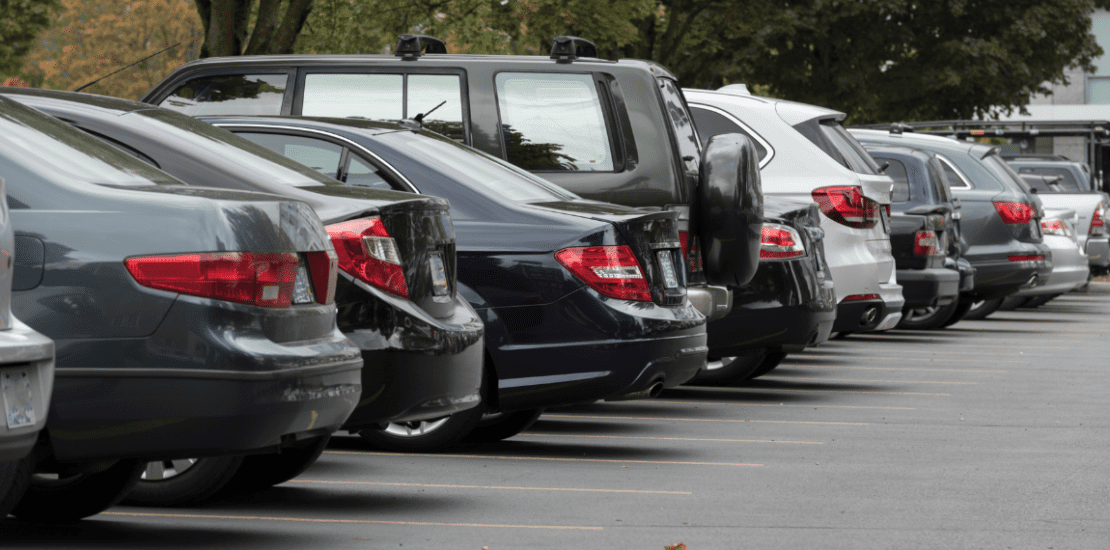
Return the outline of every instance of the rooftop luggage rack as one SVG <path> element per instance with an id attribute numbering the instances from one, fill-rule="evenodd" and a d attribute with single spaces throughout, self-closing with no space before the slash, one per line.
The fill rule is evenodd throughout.
<path id="1" fill-rule="evenodd" d="M 434 37 L 420 34 L 410 34 L 406 33 L 398 36 L 399 40 L 394 54 L 404 60 L 415 60 L 423 54 L 447 54 L 447 50 L 445 41 Z"/>

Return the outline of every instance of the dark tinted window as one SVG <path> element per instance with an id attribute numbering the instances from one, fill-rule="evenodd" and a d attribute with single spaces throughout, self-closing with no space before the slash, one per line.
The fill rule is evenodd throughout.
<path id="1" fill-rule="evenodd" d="M 665 109 L 675 131 L 678 142 L 678 147 L 688 172 L 698 172 L 700 164 L 700 144 L 695 127 L 684 97 L 675 82 L 669 79 L 658 79 L 665 105 Z"/>
<path id="2" fill-rule="evenodd" d="M 541 73 L 504 73 L 496 74 L 495 81 L 498 105 L 507 157 L 510 162 L 527 170 L 613 171 L 615 165 L 611 147 L 611 141 L 600 96 L 592 76 L 588 74 Z"/>
<path id="3" fill-rule="evenodd" d="M 929 160 L 926 166 L 930 183 L 936 196 L 945 202 L 951 202 L 953 198 L 944 170 L 942 163 L 934 157 Z"/>
<path id="4" fill-rule="evenodd" d="M 1076 179 L 1072 171 L 1066 168 L 1060 167 L 1019 167 L 1018 170 L 1021 174 L 1034 174 L 1062 178 L 1060 185 L 1064 191 L 1078 191 L 1084 189 Z"/>
<path id="5" fill-rule="evenodd" d="M 832 145 L 836 148 L 851 170 L 864 174 L 878 174 L 878 166 L 862 146 L 835 120 L 827 119 L 820 122 L 819 128 Z"/>
<path id="6" fill-rule="evenodd" d="M 1025 192 L 1029 192 L 1029 186 L 1023 181 L 1018 173 L 1011 168 L 1001 157 L 994 153 L 985 156 L 982 160 L 984 165 L 1000 180 L 1007 186 L 1015 187 L 1019 190 Z"/>
<path id="7" fill-rule="evenodd" d="M 350 185 L 380 189 L 394 189 L 394 186 L 389 183 L 382 175 L 381 171 L 376 167 L 362 161 L 362 160 L 351 155 L 349 158 L 348 164 L 341 180 Z M 397 189 L 406 191 L 408 189 Z"/>
<path id="8" fill-rule="evenodd" d="M 950 188 L 970 188 L 971 186 L 959 175 L 948 161 L 941 160 L 940 164 L 943 170 L 944 176 L 948 183 Z"/>
<path id="9" fill-rule="evenodd" d="M 760 161 L 767 157 L 768 150 L 748 132 L 721 114 L 710 110 L 692 106 L 691 112 L 703 149 L 710 137 L 721 134 L 734 133 L 739 133 L 749 137 L 756 148 Z"/>
<path id="10" fill-rule="evenodd" d="M 288 78 L 287 74 L 255 74 L 253 75 L 233 75 L 207 76 L 194 79 L 180 87 L 160 103 L 160 106 L 194 116 L 230 114 L 253 115 L 280 115 Z"/>
<path id="11" fill-rule="evenodd" d="M 892 178 L 894 182 L 892 193 L 892 202 L 905 202 L 910 200 L 910 187 L 908 175 L 905 165 L 900 161 L 893 159 L 880 157 L 881 161 L 889 164 L 884 174 Z"/>

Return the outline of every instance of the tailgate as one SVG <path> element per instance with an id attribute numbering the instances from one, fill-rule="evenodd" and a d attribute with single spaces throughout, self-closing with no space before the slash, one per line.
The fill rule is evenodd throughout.
<path id="1" fill-rule="evenodd" d="M 379 215 L 389 234 L 396 241 L 411 301 L 417 306 L 437 318 L 449 317 L 454 310 L 454 300 L 456 289 L 456 248 L 454 231 L 447 200 L 428 197 L 388 203 L 379 207 Z"/>
<path id="2" fill-rule="evenodd" d="M 1083 193 L 1056 193 L 1040 192 L 1037 196 L 1046 210 L 1075 210 L 1078 220 L 1075 230 L 1078 235 L 1085 236 L 1089 234 L 1092 218 L 1096 208 L 1100 205 L 1110 206 L 1110 200 L 1106 193 L 1097 192 Z"/>
<path id="3" fill-rule="evenodd" d="M 637 257 L 645 271 L 644 275 L 652 291 L 653 301 L 659 305 L 670 306 L 680 306 L 686 303 L 686 277 L 678 229 L 678 213 L 673 211 L 659 211 L 634 217 L 628 216 L 615 221 L 611 218 L 607 220 L 613 224 Z"/>

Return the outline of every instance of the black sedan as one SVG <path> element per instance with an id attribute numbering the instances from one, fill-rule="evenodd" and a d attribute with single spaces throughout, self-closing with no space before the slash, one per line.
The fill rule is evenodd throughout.
<path id="1" fill-rule="evenodd" d="M 323 218 L 337 254 L 341 274 L 334 292 L 339 313 L 338 326 L 361 350 L 365 364 L 362 375 L 363 397 L 343 428 L 350 430 L 374 428 L 383 423 L 413 424 L 450 415 L 458 422 L 478 422 L 483 362 L 483 321 L 457 292 L 454 232 L 447 201 L 434 197 L 348 186 L 239 137 L 179 113 L 119 99 L 83 94 L 29 90 L 7 96 L 64 120 L 135 155 L 190 184 L 270 192 L 306 201 Z M 146 504 L 189 504 L 210 496 L 230 480 L 233 487 L 266 486 L 290 479 L 312 463 L 327 444 L 325 439 L 302 444 L 297 453 L 282 452 L 286 465 L 278 466 L 272 456 L 237 458 L 152 466 L 128 500 Z M 439 446 L 455 443 L 470 430 L 446 428 L 437 432 Z"/>
<path id="2" fill-rule="evenodd" d="M 340 427 L 360 395 L 358 350 L 335 327 L 336 308 L 329 291 L 336 276 L 333 248 L 318 217 L 307 204 L 272 195 L 192 187 L 50 117 L 0 97 L 0 171 L 6 179 L 11 220 L 17 236 L 12 298 L 12 313 L 56 342 L 56 378 L 44 438 L 35 449 L 35 478 L 13 512 L 18 517 L 40 521 L 71 521 L 99 512 L 120 499 L 138 481 L 146 461 L 255 452 L 275 452 L 300 440 L 324 437 Z"/>
<path id="3" fill-rule="evenodd" d="M 687 300 L 676 219 L 674 212 L 646 212 L 582 199 L 505 162 L 434 133 L 396 124 L 347 119 L 319 120 L 289 117 L 285 118 L 223 118 L 210 121 L 352 185 L 420 192 L 450 199 L 458 241 L 460 290 L 486 322 L 487 376 L 487 415 L 470 439 L 480 441 L 503 439 L 524 430 L 546 407 L 609 398 L 646 397 L 689 380 L 706 362 L 705 318 Z M 383 448 L 411 449 L 421 437 L 392 427 L 360 434 Z M 421 428 L 434 431 L 434 423 Z"/>

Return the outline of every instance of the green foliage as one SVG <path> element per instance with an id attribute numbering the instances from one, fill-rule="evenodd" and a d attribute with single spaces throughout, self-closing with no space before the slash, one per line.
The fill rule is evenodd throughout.
<path id="1" fill-rule="evenodd" d="M 18 72 L 21 68 L 23 59 L 34 45 L 35 38 L 50 26 L 54 10 L 58 7 L 59 0 L 0 0 L 0 74 L 9 75 Z"/>

